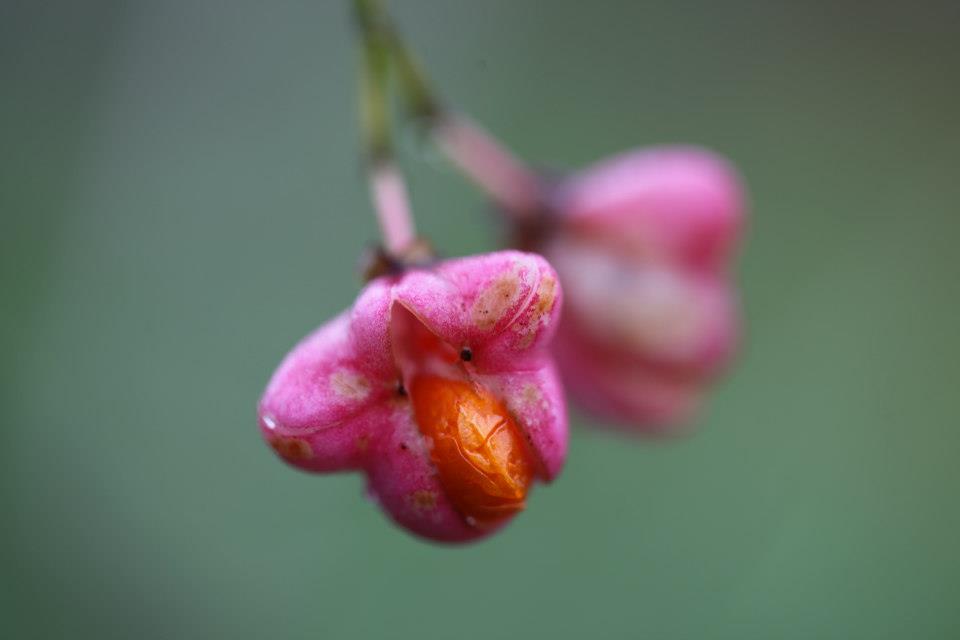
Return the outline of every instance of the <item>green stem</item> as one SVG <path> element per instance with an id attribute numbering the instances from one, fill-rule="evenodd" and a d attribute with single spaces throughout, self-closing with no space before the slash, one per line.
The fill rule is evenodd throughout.
<path id="1" fill-rule="evenodd" d="M 440 103 L 432 89 L 417 59 L 405 44 L 391 21 L 383 3 L 379 0 L 354 0 L 359 25 L 365 40 L 373 40 L 387 49 L 386 57 L 392 57 L 398 76 L 398 83 L 406 109 L 411 116 L 428 119 L 436 118 L 442 114 Z"/>
<path id="2" fill-rule="evenodd" d="M 388 41 L 391 47 L 398 74 L 399 85 L 404 97 L 408 113 L 415 118 L 421 118 L 429 123 L 433 123 L 444 114 L 444 110 L 432 89 L 418 61 L 394 29 L 390 28 L 388 34 Z"/>
<path id="3" fill-rule="evenodd" d="M 396 164 L 393 151 L 392 128 L 388 90 L 391 48 L 385 31 L 377 26 L 383 9 L 377 0 L 355 0 L 354 5 L 358 21 L 361 25 L 360 114 L 360 122 L 370 190 L 387 253 L 394 258 L 402 259 L 415 243 L 416 236 L 406 188 L 402 173 Z"/>
<path id="4" fill-rule="evenodd" d="M 378 0 L 355 0 L 360 25 L 365 37 L 388 49 L 386 56 L 393 65 L 397 73 L 398 85 L 408 116 L 424 123 L 440 149 L 465 176 L 473 182 L 507 214 L 519 219 L 528 219 L 537 215 L 542 198 L 540 181 L 536 173 L 493 136 L 469 119 L 446 109 L 432 88 L 421 66 L 392 23 L 382 3 Z"/>
<path id="5" fill-rule="evenodd" d="M 376 16 L 376 8 L 380 3 L 375 0 L 355 0 L 355 6 L 358 19 L 361 25 L 361 60 L 359 96 L 360 114 L 360 126 L 363 138 L 364 151 L 368 162 L 380 162 L 392 156 L 392 128 L 387 91 L 389 79 L 390 49 L 389 44 L 379 29 L 374 27 L 371 21 Z"/>

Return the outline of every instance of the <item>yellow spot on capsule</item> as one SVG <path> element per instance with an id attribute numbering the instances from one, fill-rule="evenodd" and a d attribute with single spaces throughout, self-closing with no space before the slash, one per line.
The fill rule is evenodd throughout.
<path id="1" fill-rule="evenodd" d="M 556 287 L 557 283 L 555 278 L 548 275 L 543 278 L 538 289 L 538 296 L 534 310 L 537 318 L 547 315 L 553 307 L 556 297 Z"/>
<path id="2" fill-rule="evenodd" d="M 538 288 L 535 302 L 531 305 L 528 312 L 524 314 L 512 327 L 513 331 L 520 337 L 516 344 L 517 349 L 525 349 L 530 347 L 541 329 L 541 325 L 545 324 L 556 300 L 557 288 L 557 280 L 548 274 L 542 279 Z"/>
<path id="3" fill-rule="evenodd" d="M 455 507 L 467 520 L 480 526 L 493 524 L 524 509 L 526 496 L 533 477 L 534 465 L 524 444 L 521 432 L 502 402 L 489 393 L 469 383 L 428 375 L 414 377 L 411 390 L 415 417 L 421 433 L 433 441 L 431 456 L 445 493 Z"/>
<path id="4" fill-rule="evenodd" d="M 501 318 L 515 303 L 519 296 L 521 287 L 519 275 L 515 270 L 500 276 L 496 279 L 479 294 L 472 307 L 471 316 L 474 324 L 482 330 L 491 330 Z"/>
<path id="5" fill-rule="evenodd" d="M 269 443 L 276 453 L 287 460 L 294 461 L 310 460 L 313 456 L 313 452 L 309 443 L 302 439 L 285 437 L 274 437 L 269 440 Z"/>
<path id="6" fill-rule="evenodd" d="M 538 387 L 533 384 L 526 384 L 523 389 L 521 396 L 525 405 L 533 407 L 532 406 L 538 405 L 543 401 L 543 397 Z"/>
<path id="7" fill-rule="evenodd" d="M 352 400 L 363 400 L 370 393 L 370 385 L 366 378 L 356 372 L 345 369 L 341 369 L 332 374 L 330 378 L 331 387 L 338 396 Z"/>
<path id="8" fill-rule="evenodd" d="M 420 511 L 430 511 L 436 508 L 437 496 L 435 492 L 427 490 L 418 490 L 409 495 L 409 499 L 415 510 Z"/>

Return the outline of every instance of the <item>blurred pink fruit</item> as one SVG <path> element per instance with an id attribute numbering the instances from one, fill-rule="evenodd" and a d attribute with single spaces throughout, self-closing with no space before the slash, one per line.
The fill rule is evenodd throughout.
<path id="1" fill-rule="evenodd" d="M 743 225 L 745 198 L 738 176 L 725 161 L 706 151 L 684 146 L 632 151 L 584 170 L 557 185 L 549 198 L 547 219 L 533 244 L 555 267 L 565 290 L 566 304 L 554 348 L 566 387 L 576 401 L 592 413 L 643 430 L 658 430 L 690 419 L 708 385 L 729 361 L 736 348 L 738 325 L 735 296 L 727 270 Z"/>

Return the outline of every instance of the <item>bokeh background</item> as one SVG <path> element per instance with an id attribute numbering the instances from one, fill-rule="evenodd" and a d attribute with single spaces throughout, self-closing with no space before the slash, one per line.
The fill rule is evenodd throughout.
<path id="1" fill-rule="evenodd" d="M 742 359 L 717 390 L 693 437 L 651 443 L 591 429 L 577 416 L 568 468 L 556 485 L 536 490 L 529 510 L 499 536 L 464 549 L 430 546 L 395 529 L 363 497 L 360 476 L 312 477 L 289 470 L 259 441 L 253 406 L 284 351 L 306 332 L 350 303 L 358 288 L 355 257 L 377 235 L 359 168 L 354 111 L 355 50 L 345 1 L 1 1 L 0 12 L 0 636 L 7 638 L 368 638 L 960 638 L 960 476 L 957 389 L 960 372 L 958 233 L 960 229 L 960 6 L 955 2 L 641 2 L 406 0 L 394 2 L 397 18 L 446 94 L 540 165 L 568 168 L 635 145 L 680 141 L 705 144 L 733 158 L 749 181 L 754 205 L 749 238 L 739 265 L 748 335 Z M 403 142 L 420 227 L 449 255 L 487 251 L 498 239 L 481 198 L 409 131 Z"/>

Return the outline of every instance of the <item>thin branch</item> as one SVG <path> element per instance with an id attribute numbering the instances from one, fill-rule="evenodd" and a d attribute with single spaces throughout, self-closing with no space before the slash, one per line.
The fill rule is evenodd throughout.
<path id="1" fill-rule="evenodd" d="M 360 106 L 360 126 L 363 138 L 363 150 L 367 167 L 370 191 L 387 253 L 399 259 L 412 245 L 416 236 L 408 195 L 402 174 L 396 164 L 392 139 L 392 127 L 388 94 L 391 49 L 385 31 L 377 26 L 383 8 L 377 0 L 355 0 L 354 5 L 361 33 Z"/>
<path id="2" fill-rule="evenodd" d="M 521 219 L 530 219 L 537 214 L 541 204 L 542 186 L 538 175 L 496 138 L 470 119 L 445 108 L 430 84 L 418 61 L 391 22 L 381 3 L 376 0 L 361 0 L 366 12 L 361 21 L 362 27 L 376 32 L 375 36 L 390 48 L 391 57 L 397 71 L 398 84 L 408 115 L 424 124 L 439 147 L 462 173 L 482 190 L 508 214 Z"/>

